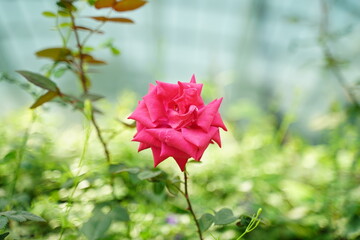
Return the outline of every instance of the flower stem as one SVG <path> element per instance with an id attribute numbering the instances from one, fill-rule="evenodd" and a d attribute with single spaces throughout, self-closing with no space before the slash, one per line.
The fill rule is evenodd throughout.
<path id="1" fill-rule="evenodd" d="M 195 222 L 197 229 L 197 230 L 199 237 L 200 240 L 203 240 L 202 233 L 200 227 L 200 225 L 193 209 L 192 206 L 189 196 L 188 191 L 188 178 L 186 170 L 184 170 L 184 184 L 185 189 L 184 196 L 186 200 L 188 205 L 188 209 L 190 212 Z"/>

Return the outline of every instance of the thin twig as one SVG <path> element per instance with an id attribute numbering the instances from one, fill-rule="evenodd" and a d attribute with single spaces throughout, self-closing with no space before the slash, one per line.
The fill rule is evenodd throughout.
<path id="1" fill-rule="evenodd" d="M 321 37 L 320 42 L 322 49 L 323 54 L 327 60 L 327 61 L 331 62 L 331 67 L 330 69 L 342 88 L 345 92 L 349 100 L 356 108 L 360 109 L 360 105 L 357 99 L 352 90 L 347 84 L 344 76 L 343 75 L 341 70 L 337 64 L 336 59 L 332 53 L 331 50 L 326 41 L 326 39 L 328 35 L 328 24 L 329 20 L 328 11 L 328 5 L 325 0 L 320 0 L 321 10 L 321 19 L 319 28 L 320 36 Z"/>
<path id="2" fill-rule="evenodd" d="M 69 10 L 74 32 L 77 46 L 79 51 L 79 55 L 80 59 L 78 69 L 79 67 L 79 74 L 78 72 L 81 81 L 84 94 L 88 93 L 87 79 L 86 78 L 84 69 L 83 52 L 83 46 L 80 39 L 78 32 L 75 26 L 76 26 L 74 15 Z M 104 150 L 104 152 L 108 166 L 112 165 L 111 164 L 111 159 L 110 154 L 107 143 L 106 142 L 103 137 L 102 132 L 96 120 L 94 110 L 91 115 L 91 121 L 93 125 L 94 126 L 99 140 Z M 110 173 L 110 184 L 112 188 L 112 194 L 115 199 L 117 199 L 116 194 L 115 196 L 114 178 L 113 174 Z"/>
<path id="3" fill-rule="evenodd" d="M 91 118 L 92 123 L 94 126 L 95 127 L 98 138 L 101 143 L 103 147 L 105 156 L 108 164 L 110 165 L 111 163 L 110 152 L 109 152 L 107 144 L 104 139 L 102 135 L 102 132 L 96 120 L 94 112 L 93 111 Z"/>
<path id="4" fill-rule="evenodd" d="M 202 233 L 200 227 L 200 225 L 194 211 L 193 210 L 191 202 L 189 197 L 188 190 L 188 179 L 186 170 L 184 170 L 184 183 L 185 189 L 184 196 L 186 200 L 188 205 L 188 209 L 190 212 L 195 222 L 197 229 L 197 230 L 199 237 L 200 240 L 203 240 Z"/>
<path id="5" fill-rule="evenodd" d="M 73 28 L 77 46 L 79 51 L 79 74 L 82 85 L 82 86 L 84 93 L 87 93 L 88 91 L 87 80 L 85 75 L 84 68 L 83 50 L 83 46 L 81 43 L 79 35 L 77 30 L 75 26 L 76 26 L 75 19 L 73 14 L 71 10 L 69 12 Z"/>

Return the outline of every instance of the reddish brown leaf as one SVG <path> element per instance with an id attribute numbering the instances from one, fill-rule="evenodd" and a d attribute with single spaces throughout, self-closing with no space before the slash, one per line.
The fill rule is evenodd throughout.
<path id="1" fill-rule="evenodd" d="M 85 63 L 86 62 L 90 64 L 106 64 L 106 62 L 101 60 L 97 60 L 97 59 L 92 58 L 90 59 L 85 59 Z"/>
<path id="2" fill-rule="evenodd" d="M 122 0 L 118 2 L 116 2 L 116 3 L 113 7 L 114 10 L 119 12 L 126 11 L 134 10 L 141 7 L 142 6 L 147 3 L 147 1 L 141 0 Z"/>
<path id="3" fill-rule="evenodd" d="M 67 58 L 70 54 L 71 56 L 71 52 L 69 49 L 65 48 L 47 48 L 49 49 L 44 49 L 39 51 L 34 54 L 39 57 L 48 58 L 52 59 L 56 61 L 65 61 L 69 60 Z"/>
<path id="4" fill-rule="evenodd" d="M 105 32 L 97 30 L 88 28 L 83 26 L 74 26 L 73 29 L 75 29 L 89 31 L 101 34 L 102 34 Z"/>
<path id="5" fill-rule="evenodd" d="M 89 64 L 106 64 L 106 62 L 101 60 L 96 59 L 92 56 L 88 54 L 82 54 L 82 57 L 83 61 Z M 80 57 L 79 55 L 75 55 L 75 57 L 79 58 Z"/>
<path id="6" fill-rule="evenodd" d="M 48 91 L 47 93 L 39 97 L 35 102 L 30 108 L 30 109 L 34 109 L 43 104 L 50 101 L 57 96 L 59 96 L 59 93 L 57 92 L 52 91 Z"/>
<path id="7" fill-rule="evenodd" d="M 95 2 L 95 7 L 98 9 L 112 7 L 116 2 L 116 0 L 99 0 Z"/>
<path id="8" fill-rule="evenodd" d="M 91 18 L 98 21 L 104 21 L 113 22 L 130 23 L 134 23 L 133 20 L 127 18 L 123 18 L 117 17 L 111 18 L 100 16 L 96 17 L 89 17 Z"/>

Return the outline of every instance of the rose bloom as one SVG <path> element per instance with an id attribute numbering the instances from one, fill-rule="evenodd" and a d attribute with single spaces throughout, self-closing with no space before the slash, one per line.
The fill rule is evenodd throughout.
<path id="1" fill-rule="evenodd" d="M 144 96 L 133 113 L 128 118 L 136 121 L 137 132 L 132 140 L 140 143 L 138 151 L 151 148 L 153 154 L 155 167 L 160 163 L 169 157 L 173 157 L 183 172 L 188 159 L 192 158 L 199 162 L 208 145 L 215 142 L 221 147 L 221 143 L 219 129 L 227 130 L 218 111 L 223 98 L 213 100 L 210 104 L 205 105 L 201 96 L 203 84 L 197 84 L 194 74 L 189 83 L 181 82 L 174 84 L 157 81 L 157 85 L 150 84 L 149 92 Z"/>

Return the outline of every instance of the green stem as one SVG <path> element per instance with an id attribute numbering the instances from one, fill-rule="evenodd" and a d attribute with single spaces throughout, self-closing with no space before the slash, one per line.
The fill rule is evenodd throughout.
<path id="1" fill-rule="evenodd" d="M 254 230 L 259 225 L 260 221 L 259 217 L 262 211 L 262 210 L 263 209 L 259 208 L 256 214 L 255 216 L 255 214 L 253 215 L 251 220 L 250 222 L 243 233 L 235 240 L 239 240 L 248 233 Z"/>
<path id="2" fill-rule="evenodd" d="M 185 192 L 182 192 L 186 200 L 188 205 L 188 209 L 190 212 L 193 218 L 197 228 L 197 230 L 199 237 L 200 240 L 203 240 L 202 231 L 201 233 L 200 225 L 193 209 L 188 192 L 188 178 L 186 170 L 184 170 L 184 180 Z"/>
<path id="3" fill-rule="evenodd" d="M 67 219 L 71 209 L 74 195 L 80 182 L 80 175 L 83 163 L 83 161 L 85 158 L 86 153 L 88 148 L 91 130 L 91 126 L 87 119 L 85 130 L 85 136 L 84 145 L 82 150 L 80 159 L 77 167 L 78 169 L 76 174 L 74 178 L 74 187 L 67 201 L 67 206 L 65 214 L 65 221 Z M 60 240 L 62 239 L 65 229 L 63 225 L 62 227 L 59 239 Z"/>
<path id="4" fill-rule="evenodd" d="M 78 74 L 81 81 L 84 94 L 88 93 L 88 87 L 87 80 L 85 74 L 83 56 L 83 45 L 81 42 L 78 32 L 76 28 L 75 18 L 72 12 L 70 11 L 71 24 L 72 22 L 75 38 L 79 53 L 79 67 L 78 65 L 79 70 Z M 104 150 L 104 152 L 108 166 L 110 167 L 111 163 L 110 150 L 109 152 L 108 146 L 102 134 L 102 132 L 96 120 L 94 112 L 92 112 L 91 117 L 91 121 L 93 125 L 94 126 L 99 140 Z M 114 184 L 114 177 L 111 173 L 110 178 L 110 184 L 112 188 L 112 194 L 115 199 L 116 199 Z M 88 35 L 84 42 L 85 43 L 90 35 Z M 102 24 L 98 27 L 100 28 L 103 24 Z"/>
<path id="5" fill-rule="evenodd" d="M 34 111 L 31 111 L 31 120 L 30 124 L 27 128 L 22 139 L 21 145 L 16 153 L 16 165 L 14 174 L 14 178 L 13 182 L 11 186 L 10 193 L 10 199 L 12 199 L 16 191 L 16 188 L 17 182 L 19 178 L 21 170 L 21 166 L 26 148 L 26 147 L 32 127 L 36 119 L 36 115 Z"/>

